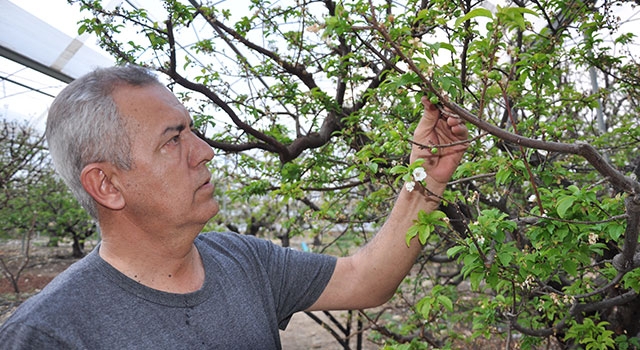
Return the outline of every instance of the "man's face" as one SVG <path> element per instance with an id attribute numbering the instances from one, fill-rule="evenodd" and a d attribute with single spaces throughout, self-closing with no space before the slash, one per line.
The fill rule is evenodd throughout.
<path id="1" fill-rule="evenodd" d="M 144 230 L 162 230 L 167 231 L 202 228 L 210 218 L 218 212 L 218 204 L 213 197 L 214 188 L 210 181 L 211 174 L 206 165 L 214 155 L 212 149 L 191 131 L 192 121 L 187 111 L 171 92 L 163 86 L 158 84 L 144 87 L 120 86 L 114 91 L 113 98 L 125 120 L 125 127 L 131 141 L 132 170 L 120 171 L 121 191 L 125 200 L 124 212 L 127 219 Z"/>

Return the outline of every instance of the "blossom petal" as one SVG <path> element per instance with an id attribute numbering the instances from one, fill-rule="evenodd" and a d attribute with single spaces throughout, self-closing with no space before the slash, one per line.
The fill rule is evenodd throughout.
<path id="1" fill-rule="evenodd" d="M 424 168 L 420 167 L 414 169 L 412 174 L 415 181 L 420 181 L 424 180 L 427 176 L 426 172 L 425 172 Z"/>
<path id="2" fill-rule="evenodd" d="M 405 183 L 405 187 L 408 192 L 412 192 L 414 190 L 415 186 L 415 182 L 411 181 Z"/>

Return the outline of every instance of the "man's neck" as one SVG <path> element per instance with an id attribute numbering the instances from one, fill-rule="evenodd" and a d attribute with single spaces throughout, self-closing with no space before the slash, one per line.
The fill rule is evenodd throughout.
<path id="1" fill-rule="evenodd" d="M 103 237 L 100 247 L 99 254 L 104 260 L 126 276 L 148 287 L 158 290 L 173 293 L 182 294 L 196 291 L 201 288 L 204 282 L 204 269 L 200 255 L 192 240 L 179 244 L 175 242 L 165 242 L 160 239 L 138 236 L 133 239 L 132 235 L 115 235 L 102 233 Z"/>

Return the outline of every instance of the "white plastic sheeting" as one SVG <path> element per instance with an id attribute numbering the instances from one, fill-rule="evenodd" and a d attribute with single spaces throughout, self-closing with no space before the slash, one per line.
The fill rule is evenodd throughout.
<path id="1" fill-rule="evenodd" d="M 80 37 L 74 38 L 66 34 L 39 18 L 26 11 L 8 0 L 0 0 L 0 55 L 43 73 L 63 81 L 68 82 L 97 67 L 113 65 L 114 60 L 103 53 L 95 50 L 83 44 L 87 37 Z M 50 16 L 57 16 L 51 12 Z"/>

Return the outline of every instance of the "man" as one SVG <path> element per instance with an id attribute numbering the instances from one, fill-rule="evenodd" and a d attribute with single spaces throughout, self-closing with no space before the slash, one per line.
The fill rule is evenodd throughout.
<path id="1" fill-rule="evenodd" d="M 284 329 L 293 313 L 305 310 L 358 309 L 376 306 L 388 301 L 413 264 L 421 248 L 417 240 L 406 246 L 405 235 L 420 210 L 431 211 L 437 208 L 440 196 L 462 156 L 468 132 L 461 120 L 443 115 L 424 98 L 425 112 L 415 132 L 411 161 L 424 157 L 428 191 L 402 191 L 387 221 L 372 241 L 350 257 L 339 258 L 284 249 L 261 239 L 229 233 L 200 233 L 204 226 L 218 211 L 207 165 L 214 155 L 212 149 L 191 131 L 192 122 L 186 108 L 146 69 L 132 65 L 97 70 L 69 84 L 52 103 L 47 122 L 46 135 L 56 168 L 84 207 L 99 223 L 102 240 L 94 251 L 61 274 L 37 295 L 24 302 L 0 330 L 2 349 L 143 349 L 280 349 L 278 328 Z M 436 152 L 418 145 L 447 145 Z"/>

